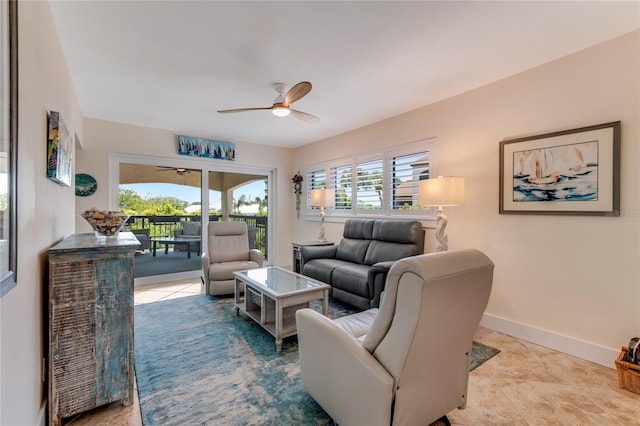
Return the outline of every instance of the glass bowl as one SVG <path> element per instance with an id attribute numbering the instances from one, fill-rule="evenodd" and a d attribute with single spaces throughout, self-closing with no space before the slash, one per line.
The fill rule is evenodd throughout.
<path id="1" fill-rule="evenodd" d="M 98 236 L 110 236 L 108 237 L 116 236 L 130 216 L 118 211 L 101 210 L 97 209 L 90 209 L 79 215 L 84 218 Z"/>

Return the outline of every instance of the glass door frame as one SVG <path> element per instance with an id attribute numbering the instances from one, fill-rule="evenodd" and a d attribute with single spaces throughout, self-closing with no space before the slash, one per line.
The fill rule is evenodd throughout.
<path id="1" fill-rule="evenodd" d="M 182 158 L 150 156 L 144 155 L 109 153 L 109 186 L 108 190 L 109 204 L 109 209 L 115 210 L 119 209 L 119 182 L 120 164 L 122 163 L 169 167 L 182 167 L 201 170 L 201 200 L 202 206 L 209 206 L 209 172 L 224 172 L 262 175 L 267 177 L 267 209 L 268 213 L 267 224 L 267 250 L 271 252 L 275 246 L 275 237 L 277 233 L 274 222 L 277 195 L 275 181 L 275 169 L 269 168 L 241 165 L 225 162 L 195 158 L 186 156 Z M 202 225 L 202 242 L 201 249 L 203 253 L 207 249 L 206 231 L 209 220 L 208 209 L 202 209 L 201 221 Z M 194 277 L 194 272 L 189 273 L 181 273 L 178 279 Z M 149 284 L 148 280 L 136 279 L 136 284 Z M 268 266 L 273 258 L 269 253 L 265 253 Z"/>

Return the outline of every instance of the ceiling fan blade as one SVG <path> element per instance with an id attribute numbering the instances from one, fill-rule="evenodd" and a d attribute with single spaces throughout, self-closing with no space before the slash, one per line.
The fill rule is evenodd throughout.
<path id="1" fill-rule="evenodd" d="M 291 88 L 287 93 L 284 100 L 283 105 L 287 106 L 300 99 L 310 92 L 312 85 L 308 82 L 304 81 L 299 83 L 298 83 Z"/>
<path id="2" fill-rule="evenodd" d="M 311 121 L 315 121 L 319 120 L 319 118 L 313 115 L 300 111 L 289 108 L 292 114 L 297 118 L 303 121 L 307 121 L 307 122 Z"/>
<path id="3" fill-rule="evenodd" d="M 272 107 L 267 107 L 247 108 L 235 109 L 223 110 L 219 110 L 216 112 L 221 113 L 232 113 L 248 111 L 263 110 L 270 110 L 274 107 L 270 106 Z"/>

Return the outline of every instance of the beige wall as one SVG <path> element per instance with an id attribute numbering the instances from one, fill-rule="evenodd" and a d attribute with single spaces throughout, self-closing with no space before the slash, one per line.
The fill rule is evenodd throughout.
<path id="1" fill-rule="evenodd" d="M 183 167 L 185 162 L 189 162 L 189 167 L 245 167 L 268 168 L 275 170 L 275 188 L 270 195 L 279 223 L 290 223 L 295 218 L 290 179 L 293 174 L 290 169 L 293 152 L 289 149 L 240 142 L 236 142 L 236 158 L 234 162 L 181 156 L 177 154 L 177 133 L 167 130 L 149 128 L 95 119 L 85 119 L 83 148 L 77 150 L 77 161 L 76 165 L 78 173 L 88 173 L 95 177 L 98 183 L 98 189 L 92 196 L 77 198 L 75 211 L 79 213 L 91 207 L 108 208 L 115 208 L 119 206 L 109 204 L 109 180 L 114 177 L 109 173 L 109 154 L 131 154 L 139 156 L 150 156 L 178 161 Z M 276 264 L 291 263 L 290 244 L 293 229 L 283 226 L 278 228 L 278 232 L 272 233 L 275 250 L 270 251 L 271 261 Z M 91 228 L 76 214 L 77 232 L 87 232 Z M 189 135 L 202 137 L 215 139 L 215 135 Z"/>
<path id="2" fill-rule="evenodd" d="M 638 187 L 640 92 L 639 31 L 490 85 L 382 122 L 293 151 L 238 142 L 237 165 L 267 166 L 277 169 L 275 198 L 278 220 L 275 264 L 290 265 L 290 240 L 315 238 L 319 223 L 296 218 L 290 177 L 307 164 L 431 137 L 438 138 L 436 173 L 467 177 L 467 205 L 448 209 L 450 248 L 476 247 L 486 252 L 496 263 L 494 289 L 487 313 L 488 323 L 531 340 L 559 337 L 548 345 L 560 347 L 568 342 L 585 342 L 585 359 L 598 347 L 610 355 L 640 331 L 640 236 Z M 60 239 L 76 231 L 76 214 L 88 205 L 105 206 L 109 204 L 108 185 L 108 152 L 175 157 L 175 133 L 85 118 L 83 122 L 47 2 L 20 2 L 19 114 L 18 229 L 18 285 L 0 300 L 0 425 L 33 425 L 43 422 L 42 402 L 47 393 L 41 381 L 40 361 L 44 355 L 46 296 L 46 250 Z M 515 216 L 498 215 L 498 142 L 503 139 L 607 122 L 622 120 L 622 218 Z M 70 130 L 78 135 L 85 148 L 76 152 L 76 172 L 90 172 L 100 183 L 95 196 L 77 200 L 72 189 L 59 186 L 45 177 L 47 110 L 60 111 Z M 342 224 L 328 222 L 327 236 L 338 241 Z"/>
<path id="3" fill-rule="evenodd" d="M 640 31 L 627 35 L 478 89 L 378 123 L 298 149 L 294 158 L 294 167 L 302 169 L 308 164 L 431 137 L 437 138 L 434 174 L 464 176 L 466 180 L 466 206 L 447 209 L 449 249 L 478 248 L 487 253 L 496 264 L 494 286 L 484 323 L 508 333 L 612 366 L 619 347 L 640 332 L 640 248 L 639 165 Z M 621 207 L 622 217 L 503 215 L 498 214 L 498 170 L 499 140 L 609 122 L 622 121 Z M 314 237 L 307 229 L 317 229 L 317 223 L 297 220 L 296 237 Z M 339 241 L 342 223 L 327 223 L 327 237 Z"/>
<path id="4" fill-rule="evenodd" d="M 46 352 L 44 345 L 46 330 L 44 326 L 46 318 L 46 265 L 48 248 L 64 237 L 74 232 L 75 199 L 73 187 L 63 187 L 46 178 L 47 111 L 52 110 L 59 111 L 70 131 L 82 138 L 82 124 L 81 115 L 49 7 L 48 2 L 19 2 L 19 118 L 18 179 L 18 229 L 17 286 L 0 300 L 0 425 L 34 425 L 44 420 L 41 405 L 47 394 L 41 379 L 41 360 Z"/>

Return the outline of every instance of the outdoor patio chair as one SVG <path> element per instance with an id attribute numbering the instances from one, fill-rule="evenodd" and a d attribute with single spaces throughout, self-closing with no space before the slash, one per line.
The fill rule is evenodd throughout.
<path id="1" fill-rule="evenodd" d="M 138 229 L 134 230 L 130 230 L 136 237 L 139 241 L 140 242 L 140 246 L 139 250 L 143 252 L 146 249 L 150 249 L 151 245 L 150 244 L 150 229 Z"/>

